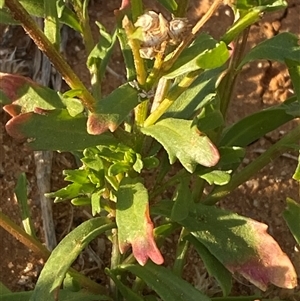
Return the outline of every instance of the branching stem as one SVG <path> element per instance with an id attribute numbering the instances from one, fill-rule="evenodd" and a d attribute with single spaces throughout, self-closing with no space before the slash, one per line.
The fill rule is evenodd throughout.
<path id="1" fill-rule="evenodd" d="M 50 60 L 54 66 L 61 74 L 64 79 L 71 89 L 74 89 L 82 91 L 80 97 L 84 106 L 91 112 L 95 112 L 95 100 L 78 77 L 59 52 L 40 29 L 32 18 L 19 2 L 18 0 L 5 0 L 5 4 L 10 10 L 14 18 L 22 23 L 22 26 L 27 33 L 31 38 L 37 46 Z"/>

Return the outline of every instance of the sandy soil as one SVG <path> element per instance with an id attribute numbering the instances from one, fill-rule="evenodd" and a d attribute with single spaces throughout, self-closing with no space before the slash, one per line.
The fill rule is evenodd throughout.
<path id="1" fill-rule="evenodd" d="M 290 157 L 282 156 L 263 169 L 260 173 L 240 187 L 222 201 L 221 205 L 236 212 L 263 222 L 269 225 L 269 231 L 276 239 L 284 251 L 289 254 L 300 276 L 300 261 L 299 254 L 295 250 L 295 242 L 281 216 L 285 206 L 285 200 L 288 196 L 300 202 L 300 187 L 291 177 L 296 167 L 297 162 L 293 157 L 297 153 L 290 153 Z M 255 62 L 243 70 L 239 78 L 233 101 L 229 110 L 229 124 L 249 114 L 282 102 L 288 96 L 292 94 L 292 89 L 287 70 L 279 63 Z M 8 118 L 1 110 L 0 115 L 1 126 L 0 145 L 0 189 L 1 193 L 0 204 L 1 211 L 6 214 L 16 223 L 20 224 L 20 212 L 14 196 L 14 189 L 19 172 L 25 172 L 28 180 L 30 206 L 37 234 L 43 242 L 42 220 L 40 214 L 39 197 L 36 187 L 35 167 L 32 152 L 26 149 L 23 143 L 13 139 L 5 133 L 4 125 Z M 43 264 L 42 260 L 0 228 L 1 247 L 0 280 L 13 291 L 32 289 Z M 282 31 L 288 31 L 300 35 L 300 4 L 298 0 L 290 0 L 288 8 L 284 11 L 269 14 L 251 28 L 250 37 L 248 47 L 252 47 L 267 37 L 271 37 Z M 54 214 L 58 241 L 68 231 L 87 218 L 81 211 L 65 204 L 54 205 Z M 69 30 L 67 53 L 70 63 L 84 82 L 88 83 L 89 77 L 84 62 L 86 55 L 80 38 Z M 202 265 L 194 251 L 191 250 L 188 263 L 185 269 L 185 278 L 198 287 L 207 290 L 214 286 L 213 282 L 206 276 L 201 278 L 203 271 Z M 118 7 L 119 1 L 93 1 L 90 11 L 92 24 L 95 20 L 99 20 L 110 30 L 115 22 L 113 11 Z M 261 151 L 265 150 L 293 127 L 291 122 L 264 137 L 248 148 L 244 165 L 257 157 Z M 52 190 L 63 187 L 62 170 L 72 168 L 74 161 L 70 154 L 63 153 L 54 155 L 52 179 Z M 216 38 L 220 36 L 233 19 L 227 7 L 222 7 L 204 28 Z M 106 82 L 103 88 L 105 95 L 122 83 L 122 78 L 125 74 L 122 63 L 120 51 L 116 50 L 110 67 L 122 77 L 118 78 L 107 72 Z M 194 20 L 203 14 L 209 6 L 209 0 L 200 1 L 194 0 L 189 9 L 189 19 Z M 265 295 L 296 300 L 295 292 L 300 290 L 291 291 L 271 287 Z M 237 279 L 235 287 L 235 294 L 248 295 L 257 291 L 254 286 L 250 285 L 243 280 Z M 89 254 L 87 250 L 74 266 L 89 273 L 89 268 L 94 265 L 89 262 Z M 174 257 L 172 243 L 163 250 L 166 256 Z M 98 282 L 105 282 L 105 277 L 97 272 Z M 100 241 L 102 252 L 109 254 L 105 249 L 105 243 Z M 14 38 L 10 42 L 16 45 L 20 38 Z M 93 24 L 93 34 L 97 36 L 97 27 Z M 153 9 L 153 5 L 148 0 L 149 8 Z"/>

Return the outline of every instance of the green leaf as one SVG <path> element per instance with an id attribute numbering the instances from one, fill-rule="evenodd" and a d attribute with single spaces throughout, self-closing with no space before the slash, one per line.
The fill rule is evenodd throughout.
<path id="1" fill-rule="evenodd" d="M 214 277 L 217 281 L 222 289 L 223 295 L 226 296 L 231 292 L 232 284 L 232 276 L 231 274 L 216 257 L 211 254 L 206 247 L 191 235 L 190 234 L 187 238 L 191 243 L 194 247 L 201 258 L 210 276 Z"/>
<path id="2" fill-rule="evenodd" d="M 299 61 L 297 62 L 287 59 L 286 58 L 285 62 L 288 68 L 289 74 L 293 84 L 293 89 L 297 97 L 299 102 L 300 102 L 300 63 Z"/>
<path id="3" fill-rule="evenodd" d="M 30 210 L 28 205 L 27 192 L 27 180 L 25 172 L 21 173 L 19 177 L 18 176 L 17 184 L 14 191 L 20 208 L 21 213 L 21 217 L 23 226 L 26 233 L 36 238 L 34 227 L 32 221 L 30 214 Z"/>
<path id="4" fill-rule="evenodd" d="M 170 163 L 173 164 L 177 158 L 188 171 L 192 173 L 198 164 L 209 167 L 216 165 L 219 159 L 219 155 L 217 150 L 207 136 L 201 134 L 193 125 L 192 121 L 170 118 L 162 120 L 151 126 L 140 129 L 144 134 L 152 137 L 162 144 L 168 153 Z"/>
<path id="5" fill-rule="evenodd" d="M 139 104 L 138 91 L 126 83 L 113 91 L 111 94 L 99 101 L 97 103 L 96 113 L 90 115 L 88 119 L 88 132 L 95 135 L 98 135 L 103 133 L 109 129 L 110 131 L 114 132 L 121 123 L 127 118 L 129 113 Z"/>
<path id="6" fill-rule="evenodd" d="M 136 301 L 144 301 L 144 298 L 143 298 L 128 287 L 128 285 L 125 285 L 120 281 L 116 272 L 108 269 L 105 269 L 105 273 L 110 276 L 111 279 L 115 282 L 116 286 L 119 290 L 125 299 L 125 300 Z"/>
<path id="7" fill-rule="evenodd" d="M 5 7 L 1 8 L 0 6 L 0 24 L 12 25 L 16 25 L 21 23 L 17 21 L 11 16 L 11 15 L 9 10 Z"/>
<path id="8" fill-rule="evenodd" d="M 44 15 L 47 16 L 44 20 L 44 26 L 43 30 L 46 36 L 56 49 L 59 49 L 60 41 L 60 25 L 58 21 L 57 5 L 56 1 L 44 1 Z"/>
<path id="9" fill-rule="evenodd" d="M 287 2 L 283 0 L 261 0 L 257 1 L 249 0 L 238 0 L 237 2 L 236 0 L 236 5 L 237 9 L 244 10 L 249 10 L 259 6 L 262 11 L 267 11 L 265 12 L 272 11 L 282 9 L 286 7 L 287 7 Z"/>
<path id="10" fill-rule="evenodd" d="M 124 30 L 120 28 L 118 28 L 117 36 L 123 57 L 124 62 L 126 70 L 126 77 L 128 81 L 133 81 L 136 77 L 136 73 L 133 56 L 131 49 L 129 45 L 128 40 L 126 34 Z"/>
<path id="11" fill-rule="evenodd" d="M 24 7 L 29 14 L 40 17 L 44 17 L 44 0 L 19 0 L 20 4 Z"/>
<path id="12" fill-rule="evenodd" d="M 153 224 L 150 219 L 149 213 L 148 194 L 147 190 L 143 184 L 137 179 L 123 178 L 120 183 L 117 193 L 116 216 L 116 221 L 118 228 L 119 249 L 122 254 L 127 250 L 130 244 L 132 245 L 132 251 L 135 258 L 141 265 L 145 265 L 148 259 L 149 258 L 157 264 L 162 264 L 163 260 L 162 256 L 156 245 L 153 234 Z"/>
<path id="13" fill-rule="evenodd" d="M 267 40 L 262 42 L 256 46 L 249 52 L 246 55 L 238 67 L 239 70 L 246 64 L 252 61 L 257 60 L 263 60 L 261 59 L 277 61 L 284 63 L 287 60 L 291 60 L 300 63 L 300 47 L 298 44 L 298 37 L 291 33 L 287 32 L 283 32 Z"/>
<path id="14" fill-rule="evenodd" d="M 106 133 L 97 136 L 89 135 L 86 131 L 87 118 L 83 115 L 79 115 L 72 117 L 68 114 L 67 110 L 53 110 L 46 112 L 40 112 L 43 114 L 31 113 L 33 112 L 18 115 L 10 120 L 6 125 L 7 132 L 13 137 L 17 139 L 22 139 L 27 138 L 28 140 L 29 147 L 35 150 L 52 150 L 69 151 L 82 150 L 88 147 L 104 144 L 105 145 L 115 144 L 115 138 L 110 133 Z"/>
<path id="15" fill-rule="evenodd" d="M 73 276 L 68 273 L 67 272 L 65 279 L 64 277 L 63 285 L 63 289 L 66 290 L 74 292 L 76 292 L 80 291 L 81 288 L 79 283 Z"/>
<path id="16" fill-rule="evenodd" d="M 0 296 L 2 296 L 2 295 L 11 293 L 11 292 L 0 280 Z"/>
<path id="17" fill-rule="evenodd" d="M 65 5 L 64 5 L 61 16 L 60 14 L 59 16 L 59 20 L 63 23 L 67 25 L 76 31 L 82 33 L 83 31 L 80 23 L 75 13 L 69 8 Z"/>
<path id="18" fill-rule="evenodd" d="M 229 168 L 240 164 L 245 156 L 246 152 L 244 148 L 234 146 L 228 147 L 224 146 L 219 148 L 220 156 L 220 160 L 218 164 L 218 168 L 219 167 L 223 170 L 231 169 Z"/>
<path id="19" fill-rule="evenodd" d="M 299 151 L 298 162 L 298 163 L 295 171 L 293 175 L 293 179 L 297 181 L 300 181 L 300 153 Z"/>
<path id="20" fill-rule="evenodd" d="M 25 9 L 26 9 L 28 13 L 34 16 L 40 17 L 44 17 L 44 1 L 42 0 L 22 0 L 18 1 L 20 2 Z M 75 14 L 72 10 L 65 6 L 60 21 L 65 24 L 78 31 L 82 32 L 81 26 L 79 23 Z"/>
<path id="21" fill-rule="evenodd" d="M 188 216 L 192 202 L 193 199 L 192 194 L 189 188 L 189 184 L 190 180 L 187 176 L 186 178 L 182 178 L 177 188 L 177 190 L 174 199 L 174 204 L 172 208 L 171 217 L 172 221 L 179 221 L 184 219 Z"/>
<path id="22" fill-rule="evenodd" d="M 99 151 L 96 149 L 89 148 L 85 149 L 83 153 L 84 157 L 80 160 L 84 163 L 84 166 L 96 171 L 99 172 L 103 170 L 104 170 L 104 165 L 102 159 L 100 158 Z"/>
<path id="23" fill-rule="evenodd" d="M 33 294 L 29 301 L 44 300 L 55 301 L 56 290 L 58 290 L 64 279 L 68 269 L 78 256 L 89 243 L 99 235 L 112 228 L 115 226 L 111 221 L 111 220 L 105 217 L 101 217 L 97 218 L 91 219 L 81 224 L 66 236 L 64 238 L 52 252 L 43 269 L 36 284 Z"/>
<path id="24" fill-rule="evenodd" d="M 91 193 L 96 189 L 95 185 L 91 183 L 82 184 L 76 183 L 72 183 L 61 189 L 55 192 L 47 193 L 46 196 L 50 198 L 55 198 L 54 202 L 56 203 L 61 202 L 65 200 L 72 199 L 78 196 Z"/>
<path id="25" fill-rule="evenodd" d="M 85 291 L 74 292 L 66 290 L 60 290 L 59 293 L 59 301 L 102 301 L 100 300 L 112 301 L 111 297 L 100 295 L 94 295 L 90 294 Z M 32 291 L 28 291 L 24 292 L 18 292 L 7 294 L 1 296 L 1 301 L 28 301 L 32 300 L 30 299 L 33 293 Z"/>
<path id="26" fill-rule="evenodd" d="M 237 146 L 244 147 L 248 145 L 263 136 L 267 133 L 277 128 L 283 124 L 293 119 L 293 116 L 288 113 L 290 109 L 295 107 L 294 102 L 297 100 L 296 97 L 292 97 L 279 106 L 275 106 L 258 112 L 248 116 L 239 121 L 225 129 L 222 136 L 220 143 L 221 146 Z"/>
<path id="27" fill-rule="evenodd" d="M 77 169 L 73 170 L 65 170 L 63 171 L 63 175 L 65 175 L 65 181 L 74 182 L 80 183 L 81 184 L 90 182 L 88 178 L 89 172 L 88 170 L 84 169 Z"/>
<path id="28" fill-rule="evenodd" d="M 231 171 L 214 170 L 207 173 L 202 174 L 198 175 L 205 180 L 211 185 L 221 185 L 219 186 L 225 185 L 229 182 L 231 178 L 230 175 Z"/>
<path id="29" fill-rule="evenodd" d="M 210 301 L 211 299 L 204 295 L 190 284 L 182 279 L 174 275 L 172 271 L 164 267 L 155 265 L 151 262 L 149 262 L 143 267 L 136 265 L 122 265 L 121 268 L 129 271 L 134 274 L 140 278 L 152 289 L 157 293 L 162 300 L 167 301 Z"/>
<path id="30" fill-rule="evenodd" d="M 197 117 L 197 125 L 198 129 L 202 132 L 205 132 L 216 129 L 224 124 L 224 121 L 222 113 L 217 109 L 215 109 L 213 105 L 210 104 L 205 106 Z"/>
<path id="31" fill-rule="evenodd" d="M 130 170 L 131 166 L 126 162 L 118 162 L 111 165 L 108 170 L 108 175 L 111 176 L 115 176 L 122 173 L 127 172 Z"/>
<path id="32" fill-rule="evenodd" d="M 93 49 L 90 53 L 87 60 L 87 65 L 90 70 L 94 64 L 95 65 L 96 65 L 98 70 L 96 75 L 99 77 L 100 81 L 104 76 L 108 62 L 110 58 L 116 41 L 117 35 L 117 31 L 116 29 L 112 36 L 110 35 L 102 24 L 96 21 L 97 26 L 99 27 L 100 33 L 100 41 Z"/>
<path id="33" fill-rule="evenodd" d="M 81 113 L 83 113 L 84 109 L 84 107 L 79 99 L 73 98 L 69 98 L 61 96 L 62 100 L 62 102 L 68 111 L 68 112 L 70 115 L 70 116 L 74 117 Z"/>
<path id="34" fill-rule="evenodd" d="M 145 168 L 146 169 L 150 169 L 158 167 L 160 163 L 159 159 L 154 156 L 149 156 L 151 157 L 147 157 L 143 158 L 143 165 Z"/>
<path id="35" fill-rule="evenodd" d="M 1 301 L 29 301 L 30 298 L 32 294 L 32 291 L 25 291 L 27 292 L 22 292 L 6 293 L 2 295 L 1 293 L 0 297 Z"/>
<path id="36" fill-rule="evenodd" d="M 176 1 L 174 0 L 157 0 L 157 2 L 158 2 L 166 8 L 169 12 L 174 13 L 177 9 L 178 5 Z"/>
<path id="37" fill-rule="evenodd" d="M 103 192 L 103 190 L 99 190 L 101 191 L 98 191 L 92 194 L 91 198 L 92 214 L 94 216 L 98 213 L 100 213 L 101 212 L 100 199 Z"/>
<path id="38" fill-rule="evenodd" d="M 216 92 L 216 84 L 221 72 L 220 68 L 210 70 L 206 70 L 201 73 L 188 89 L 181 94 L 172 104 L 164 114 L 161 118 L 173 117 L 171 118 L 185 119 L 189 119 L 197 114 L 203 107 L 214 99 Z"/>
<path id="39" fill-rule="evenodd" d="M 89 205 L 87 206 L 91 205 L 91 199 L 88 197 L 76 197 L 78 198 L 73 198 L 71 201 L 71 203 L 75 206 L 85 206 Z"/>
<path id="40" fill-rule="evenodd" d="M 298 245 L 300 246 L 300 226 L 299 228 L 300 222 L 300 205 L 290 198 L 287 198 L 287 207 L 283 213 L 283 217 L 294 237 Z"/>
<path id="41" fill-rule="evenodd" d="M 228 59 L 230 55 L 227 46 L 224 42 L 218 42 L 210 36 L 206 34 L 201 34 L 194 42 L 191 46 L 185 49 L 179 57 L 171 68 L 167 72 L 164 76 L 169 79 L 172 79 L 186 73 L 201 69 L 214 69 L 219 67 L 223 65 Z"/>

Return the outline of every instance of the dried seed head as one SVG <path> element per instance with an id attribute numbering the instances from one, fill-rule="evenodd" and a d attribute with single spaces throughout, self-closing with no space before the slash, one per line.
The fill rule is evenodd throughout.
<path id="1" fill-rule="evenodd" d="M 156 12 L 152 11 L 149 11 L 144 14 L 138 17 L 138 18 L 134 25 L 136 26 L 134 27 L 141 27 L 143 31 L 150 31 L 153 27 L 157 27 L 158 25 L 159 20 L 158 15 Z"/>
<path id="2" fill-rule="evenodd" d="M 159 46 L 162 42 L 168 39 L 168 23 L 166 19 L 161 15 L 163 14 L 158 14 L 153 11 L 150 11 L 146 13 L 139 17 L 135 24 L 134 23 L 135 27 L 140 27 L 142 30 L 142 36 L 143 38 L 141 47 L 155 47 Z"/>
<path id="3" fill-rule="evenodd" d="M 149 11 L 142 15 L 141 15 L 135 23 L 134 26 L 139 28 L 138 32 L 139 36 L 137 39 L 141 41 L 141 45 L 140 53 L 141 57 L 148 59 L 154 58 L 157 53 L 165 51 L 167 45 L 171 44 L 175 45 L 180 43 L 184 39 L 184 35 L 186 34 L 190 27 L 186 18 L 173 18 L 169 23 L 160 12 L 158 15 L 155 11 Z"/>
<path id="4" fill-rule="evenodd" d="M 188 20 L 185 18 L 172 18 L 174 19 L 170 21 L 169 26 L 169 33 L 171 40 L 170 42 L 173 44 L 176 44 L 184 39 L 185 34 L 186 34 L 190 27 Z"/>

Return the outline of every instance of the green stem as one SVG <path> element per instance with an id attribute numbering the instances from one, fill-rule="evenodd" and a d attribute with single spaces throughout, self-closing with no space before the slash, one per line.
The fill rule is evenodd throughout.
<path id="1" fill-rule="evenodd" d="M 226 43 L 227 45 L 239 36 L 240 33 L 245 29 L 259 20 L 261 15 L 261 10 L 257 9 L 256 9 L 252 11 L 251 11 L 234 23 L 232 27 L 226 32 L 220 40 Z"/>
<path id="2" fill-rule="evenodd" d="M 14 19 L 15 19 L 21 22 L 24 29 L 34 42 L 41 51 L 46 54 L 54 66 L 61 74 L 64 79 L 71 89 L 81 90 L 81 95 L 80 97 L 83 104 L 89 111 L 94 112 L 95 110 L 95 100 L 87 89 L 68 64 L 56 49 L 45 35 L 38 27 L 37 25 L 31 17 L 23 7 L 17 0 L 5 0 L 5 4 L 10 10 Z"/>
<path id="3" fill-rule="evenodd" d="M 203 179 L 196 175 L 193 182 L 193 192 L 192 190 L 193 201 L 196 203 L 200 202 L 203 192 L 204 187 L 205 185 L 205 181 Z"/>
<path id="4" fill-rule="evenodd" d="M 176 175 L 172 177 L 158 188 L 153 191 L 150 195 L 150 199 L 152 199 L 156 197 L 158 195 L 165 191 L 168 187 L 173 185 L 177 182 L 179 181 L 184 177 L 190 177 L 190 173 L 188 173 L 185 169 L 181 169 Z"/>
<path id="5" fill-rule="evenodd" d="M 220 83 L 219 88 L 218 86 L 218 91 L 221 100 L 220 109 L 221 112 L 224 117 L 225 118 L 229 104 L 231 100 L 238 73 L 237 74 L 236 69 L 240 62 L 242 58 L 245 49 L 248 36 L 249 32 L 249 29 L 244 32 L 240 43 L 238 42 L 236 43 L 234 51 L 230 61 L 230 63 L 226 74 Z"/>
<path id="6" fill-rule="evenodd" d="M 237 187 L 245 182 L 258 173 L 261 169 L 274 160 L 289 149 L 294 144 L 299 142 L 300 138 L 300 125 L 299 125 L 282 138 L 282 139 L 272 146 L 265 152 L 241 171 L 233 176 L 228 184 L 221 186 L 216 187 L 207 197 L 207 198 L 202 202 L 207 205 L 212 205 L 218 202 L 222 198 L 229 194 Z"/>
<path id="7" fill-rule="evenodd" d="M 166 97 L 160 104 L 155 111 L 151 113 L 145 121 L 144 126 L 145 127 L 152 125 L 160 118 L 173 103 L 194 81 L 202 71 L 200 70 L 196 70 L 198 71 L 191 72 L 181 80 L 179 84 L 172 88 Z"/>
<path id="8" fill-rule="evenodd" d="M 48 259 L 51 253 L 45 246 L 31 236 L 26 233 L 22 228 L 17 225 L 12 221 L 4 214 L 0 210 L 0 226 L 14 237 L 24 245 L 31 250 L 45 261 Z M 82 286 L 86 288 L 91 292 L 102 294 L 106 294 L 106 288 L 96 283 L 82 274 L 71 268 L 69 268 L 69 272 Z M 112 223 L 112 229 L 116 225 Z"/>
<path id="9" fill-rule="evenodd" d="M 111 262 L 110 269 L 113 270 L 120 264 L 120 260 L 121 256 L 120 254 L 118 242 L 118 237 L 117 230 L 116 228 L 112 234 L 112 243 Z M 118 291 L 113 280 L 111 278 L 110 283 L 110 289 L 116 301 L 118 298 Z"/>
<path id="10" fill-rule="evenodd" d="M 148 114 L 148 108 L 149 100 L 145 100 L 136 107 L 134 111 L 135 111 L 135 121 L 137 126 L 139 127 L 143 126 L 145 120 Z"/>
<path id="11" fill-rule="evenodd" d="M 180 277 L 182 276 L 182 272 L 184 267 L 186 255 L 188 250 L 189 244 L 188 240 L 183 240 L 184 236 L 188 234 L 188 231 L 184 228 L 182 228 L 178 242 L 176 252 L 176 258 L 174 263 L 173 270 L 174 274 Z"/>

